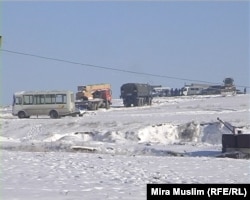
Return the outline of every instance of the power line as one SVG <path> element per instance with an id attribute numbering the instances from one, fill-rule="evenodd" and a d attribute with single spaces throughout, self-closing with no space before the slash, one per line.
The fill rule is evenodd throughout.
<path id="1" fill-rule="evenodd" d="M 115 68 L 113 67 L 109 67 L 97 65 L 90 64 L 77 62 L 68 60 L 55 58 L 44 56 L 37 55 L 33 54 L 15 51 L 4 49 L 0 49 L 0 51 L 1 51 L 9 53 L 16 54 L 20 55 L 33 57 L 43 59 L 55 61 L 60 62 L 77 65 L 85 66 L 95 68 L 108 70 L 121 72 L 126 73 L 141 75 L 155 77 L 171 79 L 194 82 L 210 84 L 220 84 L 218 83 L 211 82 L 205 81 L 192 79 L 182 78 L 170 76 L 156 74 L 141 72 L 134 71 L 122 69 Z M 250 86 L 238 86 L 236 87 L 241 87 L 250 88 Z"/>

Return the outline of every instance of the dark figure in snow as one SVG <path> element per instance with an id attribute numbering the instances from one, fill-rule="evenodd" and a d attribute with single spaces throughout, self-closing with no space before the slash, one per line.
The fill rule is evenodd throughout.
<path id="1" fill-rule="evenodd" d="M 178 89 L 178 96 L 181 96 L 181 89 Z"/>
<path id="2" fill-rule="evenodd" d="M 174 92 L 173 88 L 171 88 L 170 95 L 173 96 L 174 96 Z"/>
<path id="3" fill-rule="evenodd" d="M 174 92 L 174 95 L 177 96 L 178 96 L 178 89 L 176 88 Z"/>

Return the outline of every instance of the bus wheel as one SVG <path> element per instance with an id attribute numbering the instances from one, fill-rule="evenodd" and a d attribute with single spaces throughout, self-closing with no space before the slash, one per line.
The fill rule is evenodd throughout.
<path id="1" fill-rule="evenodd" d="M 18 114 L 18 116 L 20 119 L 25 118 L 26 118 L 26 115 L 24 111 L 20 111 Z"/>
<path id="2" fill-rule="evenodd" d="M 52 111 L 51 110 L 49 114 L 50 118 L 55 119 L 59 117 L 57 111 L 53 110 Z"/>

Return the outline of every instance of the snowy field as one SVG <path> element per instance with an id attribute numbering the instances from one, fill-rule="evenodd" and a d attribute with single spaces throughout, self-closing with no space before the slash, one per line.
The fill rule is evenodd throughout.
<path id="1" fill-rule="evenodd" d="M 59 119 L 51 119 L 46 116 L 27 119 L 19 119 L 11 115 L 11 107 L 2 107 L 0 115 L 1 123 L 1 165 L 0 176 L 1 184 L 0 199 L 15 200 L 32 200 L 37 199 L 55 200 L 87 199 L 91 200 L 100 199 L 146 199 L 146 183 L 250 183 L 250 159 L 217 158 L 221 153 L 221 133 L 231 133 L 223 125 L 218 122 L 217 117 L 241 130 L 245 133 L 250 133 L 250 95 L 223 96 L 205 96 L 154 98 L 152 106 L 124 108 L 120 99 L 114 99 L 110 110 L 87 111 L 82 117 L 66 117 Z M 83 149 L 71 149 L 80 146 L 88 147 L 88 151 Z"/>

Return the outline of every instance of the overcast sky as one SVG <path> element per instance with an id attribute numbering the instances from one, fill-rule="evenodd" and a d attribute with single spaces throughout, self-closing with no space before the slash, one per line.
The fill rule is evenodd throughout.
<path id="1" fill-rule="evenodd" d="M 165 1 L 153 2 L 148 1 L 142 2 L 85 2 L 81 1 L 71 2 L 67 1 L 57 2 L 53 1 L 39 2 L 1 2 L 1 25 L 0 33 L 3 37 L 1 56 L 2 105 L 11 104 L 13 92 L 24 90 L 46 90 L 59 89 L 76 91 L 78 85 L 83 85 L 99 83 L 111 83 L 114 98 L 119 98 L 121 85 L 128 82 L 134 82 L 147 83 L 178 88 L 193 82 L 204 81 L 222 84 L 225 77 L 233 77 L 236 85 L 249 87 L 249 65 L 250 61 L 249 54 L 249 2 L 244 1 L 204 2 L 196 1 L 180 2 Z M 69 61 L 65 62 L 12 53 L 16 52 Z M 157 75 L 161 76 L 151 76 L 143 74 L 122 72 L 122 71 L 130 71 Z M 88 64 L 105 68 L 83 65 Z"/>

